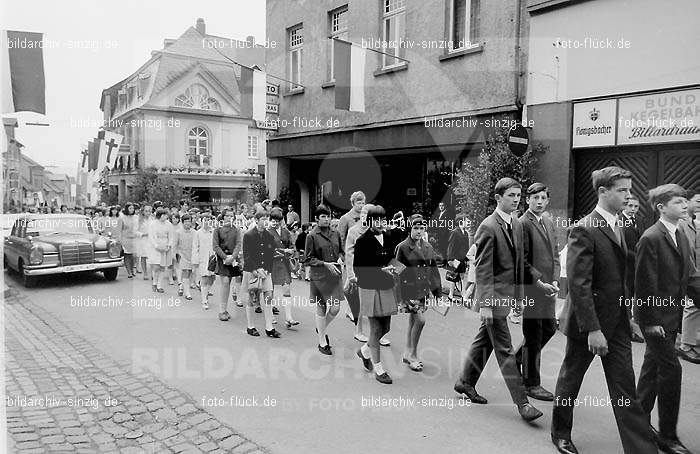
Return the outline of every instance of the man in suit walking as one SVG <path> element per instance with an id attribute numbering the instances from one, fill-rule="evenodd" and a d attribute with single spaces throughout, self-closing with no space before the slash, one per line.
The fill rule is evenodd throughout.
<path id="1" fill-rule="evenodd" d="M 629 454 L 658 454 L 648 418 L 637 399 L 631 349 L 630 307 L 627 303 L 630 291 L 626 281 L 627 252 L 617 213 L 623 208 L 631 190 L 631 173 L 614 165 L 592 172 L 592 183 L 598 197 L 597 206 L 590 214 L 575 223 L 569 234 L 567 258 L 568 296 L 560 321 L 560 329 L 567 337 L 565 355 L 556 385 L 551 432 L 552 441 L 561 454 L 579 453 L 571 439 L 574 406 L 579 402 L 578 394 L 586 372 L 596 355 L 600 355 L 624 453 Z"/>
<path id="2" fill-rule="evenodd" d="M 529 397 L 545 401 L 552 401 L 554 397 L 552 393 L 541 386 L 540 373 L 540 354 L 542 349 L 556 332 L 557 326 L 555 311 L 556 295 L 559 290 L 558 280 L 560 273 L 558 247 L 553 223 L 550 218 L 543 215 L 549 202 L 549 190 L 543 183 L 534 183 L 527 190 L 526 200 L 529 208 L 519 219 L 523 227 L 524 237 L 525 260 L 528 265 L 528 271 L 525 275 L 525 300 L 522 327 L 524 339 L 516 354 L 518 368 L 522 370 L 523 381 Z"/>
<path id="3" fill-rule="evenodd" d="M 457 225 L 450 234 L 447 249 L 446 259 L 448 264 L 456 269 L 456 272 L 460 274 L 460 278 L 462 281 L 462 293 L 465 290 L 463 277 L 466 276 L 467 264 L 467 253 L 470 247 L 468 228 L 470 221 L 462 214 L 458 214 L 455 219 Z M 450 302 L 452 299 L 458 282 L 452 282 L 450 286 L 449 295 Z"/>
<path id="4" fill-rule="evenodd" d="M 689 287 L 688 296 L 692 299 L 694 304 L 687 304 L 684 310 L 682 329 L 681 342 L 678 348 L 678 352 L 681 358 L 692 363 L 700 364 L 700 347 L 698 343 L 698 335 L 700 331 L 700 188 L 687 192 L 688 202 L 688 219 L 680 221 L 680 227 L 689 240 L 691 246 L 690 255 L 693 266 L 689 280 Z"/>
<path id="5" fill-rule="evenodd" d="M 509 330 L 506 318 L 512 306 L 519 304 L 523 296 L 523 277 L 525 270 L 522 225 L 512 214 L 518 206 L 521 196 L 521 184 L 510 178 L 503 178 L 495 184 L 495 195 L 497 206 L 494 212 L 481 223 L 477 230 L 475 240 L 477 246 L 476 259 L 476 293 L 474 299 L 479 306 L 481 324 L 467 356 L 463 370 L 454 387 L 455 391 L 466 396 L 474 403 L 486 404 L 487 400 L 476 392 L 475 386 L 492 352 L 496 355 L 505 382 L 522 418 L 528 422 L 541 417 L 542 413 L 529 403 L 525 388 L 517 368 Z"/>
<path id="6" fill-rule="evenodd" d="M 643 233 L 638 245 L 636 256 L 635 289 L 635 319 L 642 329 L 646 342 L 646 349 L 638 383 L 637 390 L 643 409 L 650 414 L 658 397 L 659 428 L 656 437 L 657 446 L 665 453 L 676 454 L 690 454 L 678 439 L 676 429 L 679 411 L 681 394 L 682 370 L 675 346 L 676 336 L 681 326 L 684 300 L 691 266 L 688 241 L 679 226 L 679 220 L 687 215 L 687 202 L 685 190 L 677 184 L 665 184 L 649 191 L 649 200 L 654 210 L 658 210 L 661 219 Z"/>

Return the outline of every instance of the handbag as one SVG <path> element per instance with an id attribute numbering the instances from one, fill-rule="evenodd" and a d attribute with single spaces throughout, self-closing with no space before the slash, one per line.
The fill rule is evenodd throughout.
<path id="1" fill-rule="evenodd" d="M 461 281 L 460 274 L 456 268 L 449 264 L 447 264 L 445 268 L 446 270 L 446 275 L 445 279 L 450 282 L 455 283 L 459 282 Z"/>
<path id="2" fill-rule="evenodd" d="M 215 272 L 217 265 L 217 257 L 214 253 L 209 257 L 208 261 L 207 270 L 211 272 Z"/>

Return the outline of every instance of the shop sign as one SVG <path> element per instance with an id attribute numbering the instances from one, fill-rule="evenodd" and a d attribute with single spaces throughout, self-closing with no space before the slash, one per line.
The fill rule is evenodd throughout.
<path id="1" fill-rule="evenodd" d="M 617 145 L 675 142 L 696 141 L 700 140 L 700 89 L 690 89 L 692 90 L 675 91 L 623 98 L 619 98 L 618 129 Z"/>
<path id="2" fill-rule="evenodd" d="M 602 100 L 578 103 L 574 104 L 573 122 L 572 135 L 572 148 L 607 146 L 614 146 L 616 134 L 616 99 L 609 99 L 607 100 Z"/>

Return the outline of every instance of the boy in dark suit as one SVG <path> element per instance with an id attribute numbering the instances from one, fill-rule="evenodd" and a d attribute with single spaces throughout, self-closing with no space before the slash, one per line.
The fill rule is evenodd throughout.
<path id="1" fill-rule="evenodd" d="M 549 190 L 543 183 L 534 183 L 527 190 L 526 200 L 529 208 L 519 219 L 523 227 L 525 250 L 525 259 L 528 271 L 525 275 L 525 285 L 526 305 L 524 303 L 522 328 L 524 339 L 516 354 L 517 365 L 522 371 L 523 379 L 528 395 L 532 398 L 545 401 L 552 401 L 554 397 L 552 393 L 541 386 L 540 375 L 540 353 L 542 349 L 556 332 L 557 324 L 555 314 L 556 295 L 559 290 L 558 282 L 560 271 L 558 248 L 553 221 L 543 215 L 549 202 Z"/>
<path id="2" fill-rule="evenodd" d="M 649 200 L 654 210 L 658 210 L 661 218 L 641 235 L 636 253 L 635 290 L 636 303 L 634 316 L 642 331 L 647 344 L 638 383 L 637 390 L 643 409 L 650 414 L 658 397 L 659 428 L 656 438 L 659 449 L 666 453 L 690 453 L 678 439 L 676 429 L 679 411 L 681 393 L 682 369 L 675 346 L 676 336 L 681 326 L 684 302 L 690 270 L 690 245 L 679 225 L 679 220 L 686 216 L 688 207 L 685 190 L 677 184 L 665 184 L 649 191 Z"/>
<path id="3" fill-rule="evenodd" d="M 512 306 L 519 304 L 523 296 L 522 287 L 525 269 L 522 224 L 511 214 L 517 209 L 521 196 L 521 184 L 510 178 L 502 178 L 495 186 L 495 196 L 497 203 L 495 211 L 482 222 L 476 232 L 475 241 L 477 246 L 476 259 L 476 289 L 474 300 L 480 307 L 481 325 L 468 354 L 462 373 L 454 387 L 455 391 L 466 396 L 474 403 L 486 404 L 487 400 L 476 392 L 475 386 L 492 352 L 496 355 L 505 382 L 522 418 L 529 422 L 542 416 L 542 413 L 529 403 L 525 388 L 517 368 L 509 330 L 506 318 Z"/>
<path id="4" fill-rule="evenodd" d="M 658 454 L 648 418 L 637 399 L 631 349 L 630 307 L 626 304 L 629 294 L 626 280 L 627 250 L 617 212 L 623 208 L 631 190 L 632 173 L 615 166 L 597 170 L 592 173 L 592 183 L 598 198 L 597 206 L 590 214 L 575 223 L 569 234 L 567 249 L 567 272 L 569 292 L 560 320 L 560 329 L 567 337 L 565 355 L 556 385 L 551 432 L 552 441 L 561 454 L 575 454 L 579 453 L 571 440 L 573 412 L 585 374 L 596 355 L 601 357 L 611 401 L 625 454 Z"/>

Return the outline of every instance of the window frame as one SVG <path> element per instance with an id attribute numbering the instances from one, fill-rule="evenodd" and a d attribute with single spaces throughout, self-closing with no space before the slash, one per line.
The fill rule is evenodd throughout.
<path id="1" fill-rule="evenodd" d="M 348 19 L 349 11 L 349 6 L 346 4 L 328 12 L 329 28 L 329 41 L 328 39 L 329 49 L 328 54 L 329 58 L 328 63 L 327 80 L 330 84 L 335 82 L 334 65 L 334 39 L 337 38 L 343 40 L 348 41 L 349 33 Z M 335 15 L 339 15 L 342 14 L 346 14 L 345 27 L 334 30 L 334 23 Z"/>
<path id="2" fill-rule="evenodd" d="M 289 83 L 288 86 L 289 91 L 297 90 L 302 88 L 302 72 L 303 40 L 303 23 L 290 27 L 287 31 L 287 48 L 288 62 L 287 66 Z M 293 37 L 296 32 L 300 32 L 298 41 L 293 44 Z M 296 68 L 295 68 L 293 67 L 294 57 L 296 53 Z M 297 80 L 294 80 L 294 70 L 296 69 L 297 76 Z"/>
<path id="3" fill-rule="evenodd" d="M 447 34 L 446 39 L 448 44 L 446 53 L 456 53 L 478 48 L 480 46 L 476 39 L 476 35 L 475 30 L 479 30 L 476 21 L 478 20 L 479 0 L 463 0 L 465 4 L 464 33 L 464 45 L 460 47 L 454 47 L 455 42 L 454 38 L 455 30 L 455 3 L 457 0 L 448 0 Z"/>
<path id="4" fill-rule="evenodd" d="M 248 135 L 248 154 L 247 152 L 248 159 L 253 159 L 258 160 L 260 159 L 259 154 L 259 150 L 260 138 L 256 135 Z M 254 153 L 250 152 L 254 151 Z"/>
<path id="5" fill-rule="evenodd" d="M 381 58 L 381 69 L 389 69 L 399 67 L 405 65 L 405 62 L 396 57 L 402 57 L 401 40 L 406 36 L 406 9 L 405 0 L 381 0 L 381 39 L 386 42 L 387 46 L 383 46 Z M 387 37 L 387 22 L 394 20 L 394 24 L 401 23 L 403 16 L 403 30 L 399 27 L 394 26 L 394 32 L 392 37 Z M 390 41 L 396 41 L 397 47 L 393 48 L 388 46 Z M 395 60 L 395 63 L 387 64 L 389 59 Z M 392 4 L 398 5 L 392 10 L 391 8 Z M 394 56 L 386 55 L 392 53 L 392 49 Z"/>
<path id="6" fill-rule="evenodd" d="M 186 136 L 187 152 L 187 160 L 188 164 L 194 163 L 199 165 L 199 156 L 201 155 L 205 157 L 202 162 L 208 166 L 211 155 L 210 150 L 211 150 L 210 143 L 210 133 L 203 125 L 196 125 L 189 128 Z M 200 153 L 201 146 L 198 142 L 202 139 L 198 137 L 193 138 L 197 141 L 194 146 L 196 151 L 193 154 L 190 142 L 192 136 L 192 132 L 197 129 L 200 129 L 204 134 L 205 153 Z M 196 162 L 193 160 L 197 156 Z"/>

